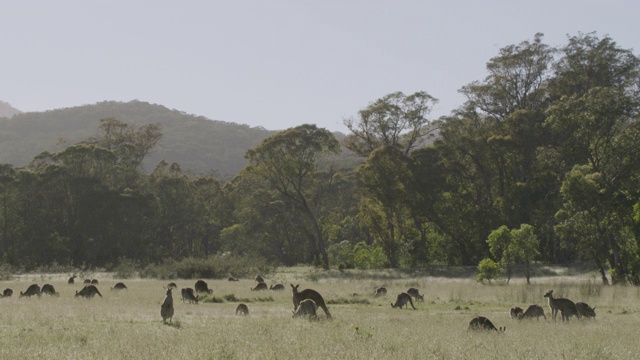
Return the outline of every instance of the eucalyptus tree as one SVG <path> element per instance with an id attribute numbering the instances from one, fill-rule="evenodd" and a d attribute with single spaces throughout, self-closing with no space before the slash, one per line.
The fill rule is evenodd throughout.
<path id="1" fill-rule="evenodd" d="M 601 274 L 603 282 L 607 283 L 605 264 L 610 267 L 613 283 L 628 280 L 638 283 L 640 278 L 637 274 L 640 259 L 637 248 L 638 239 L 627 241 L 633 234 L 632 205 L 640 193 L 637 182 L 639 172 L 637 164 L 640 159 L 640 59 L 629 50 L 619 48 L 616 43 L 607 37 L 600 39 L 593 33 L 572 37 L 563 49 L 564 56 L 555 67 L 556 75 L 552 84 L 553 94 L 557 99 L 549 110 L 545 126 L 550 130 L 552 141 L 546 149 L 550 163 L 564 176 L 561 191 L 563 203 L 557 215 L 558 223 L 556 229 L 566 242 L 573 243 L 583 256 L 593 260 Z"/>
<path id="2" fill-rule="evenodd" d="M 286 130 L 266 139 L 257 147 L 248 151 L 245 156 L 249 161 L 247 171 L 267 181 L 272 189 L 276 191 L 294 208 L 298 209 L 303 218 L 297 218 L 292 224 L 306 224 L 303 228 L 307 234 L 310 247 L 317 261 L 321 262 L 325 268 L 329 266 L 327 248 L 321 214 L 323 198 L 315 196 L 323 180 L 317 176 L 318 165 L 324 155 L 337 154 L 340 150 L 339 143 L 331 133 L 325 129 L 318 128 L 314 125 L 306 124 Z"/>
<path id="3" fill-rule="evenodd" d="M 363 190 L 360 208 L 360 218 L 372 234 L 377 244 L 381 246 L 392 267 L 398 267 L 402 248 L 407 239 L 408 227 L 413 225 L 410 214 L 409 200 L 412 195 L 411 188 L 408 184 L 411 180 L 411 170 L 409 158 L 405 156 L 395 147 L 387 146 L 379 148 L 372 152 L 366 162 L 357 169 L 358 178 Z"/>
<path id="4" fill-rule="evenodd" d="M 433 135 L 436 128 L 428 115 L 438 100 L 422 90 L 408 96 L 401 92 L 397 92 L 386 95 L 370 104 L 365 108 L 359 111 L 357 119 L 351 118 L 347 119 L 343 122 L 352 133 L 345 139 L 345 146 L 359 155 L 367 158 L 371 152 L 380 147 L 387 146 L 396 147 L 406 156 L 414 149 L 424 144 L 428 137 Z"/>

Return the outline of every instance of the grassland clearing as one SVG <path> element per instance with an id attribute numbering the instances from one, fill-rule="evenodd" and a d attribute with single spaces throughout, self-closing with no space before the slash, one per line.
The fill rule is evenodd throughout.
<path id="1" fill-rule="evenodd" d="M 128 292 L 103 291 L 121 280 L 100 273 L 100 289 L 105 297 L 86 300 L 74 298 L 75 291 L 82 288 L 83 284 L 67 284 L 68 274 L 22 275 L 0 283 L 1 288 L 25 289 L 31 283 L 53 283 L 60 297 L 0 298 L 0 358 L 45 357 L 49 359 L 86 358 L 168 359 L 173 358 L 222 359 L 287 359 L 296 358 L 325 359 L 335 357 L 346 359 L 492 359 L 496 358 L 541 359 L 573 358 L 586 359 L 612 359 L 633 358 L 640 353 L 637 331 L 640 320 L 640 288 L 631 286 L 601 286 L 598 278 L 588 274 L 533 278 L 530 286 L 516 278 L 508 285 L 482 285 L 469 278 L 452 278 L 388 271 L 323 271 L 307 268 L 286 268 L 266 277 L 287 285 L 287 292 L 250 292 L 254 279 L 236 281 L 205 279 L 214 293 L 208 296 L 220 298 L 221 302 L 201 302 L 197 305 L 174 301 L 175 313 L 171 324 L 163 324 L 159 312 L 168 280 L 126 279 Z M 509 308 L 540 304 L 548 312 L 547 302 L 543 295 L 551 289 L 560 296 L 597 306 L 598 315 L 595 321 L 518 321 L 510 319 Z M 326 301 L 334 320 L 307 321 L 303 319 L 292 319 L 293 303 L 289 283 L 318 290 Z M 424 302 L 415 303 L 417 310 L 399 311 L 388 306 L 398 293 L 405 291 L 410 287 L 419 288 L 424 295 Z M 468 322 L 477 315 L 488 317 L 497 327 L 507 326 L 506 334 L 467 333 Z M 235 309 L 240 302 L 247 303 L 251 309 L 249 316 L 236 316 Z M 389 289 L 389 295 L 374 297 L 372 292 L 381 285 Z M 192 287 L 195 281 L 177 279 L 178 288 Z M 331 301 L 352 298 L 366 301 Z"/>

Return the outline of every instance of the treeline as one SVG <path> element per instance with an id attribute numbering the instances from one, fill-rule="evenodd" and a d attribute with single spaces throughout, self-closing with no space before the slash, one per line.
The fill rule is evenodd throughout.
<path id="1" fill-rule="evenodd" d="M 570 37 L 566 45 L 557 49 L 543 43 L 543 35 L 503 48 L 487 64 L 488 77 L 462 87 L 466 102 L 451 115 L 433 121 L 428 114 L 437 100 L 424 91 L 412 94 L 392 93 L 372 102 L 345 123 L 351 132 L 342 144 L 364 159 L 356 169 L 338 168 L 333 161 L 341 146 L 332 133 L 312 125 L 302 125 L 273 135 L 245 154 L 249 164 L 232 180 L 224 183 L 211 176 L 189 176 L 175 163 L 160 162 L 151 174 L 140 172 L 140 164 L 160 138 L 160 129 L 153 125 L 134 127 L 110 118 L 102 121 L 101 134 L 54 154 L 42 153 L 24 168 L 3 165 L 0 171 L 0 253 L 4 262 L 27 268 L 55 261 L 106 266 L 128 259 L 146 263 L 219 254 L 258 256 L 270 262 L 285 265 L 307 263 L 327 267 L 419 267 L 433 265 L 481 265 L 490 279 L 493 269 L 508 271 L 516 263 L 589 261 L 605 281 L 640 283 L 640 123 L 640 59 L 629 50 L 621 49 L 611 38 L 589 33 Z"/>

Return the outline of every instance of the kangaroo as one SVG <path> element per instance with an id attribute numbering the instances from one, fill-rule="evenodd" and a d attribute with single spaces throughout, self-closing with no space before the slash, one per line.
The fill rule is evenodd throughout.
<path id="1" fill-rule="evenodd" d="M 46 284 L 42 286 L 41 291 L 42 294 L 45 294 L 53 296 L 59 296 L 59 293 L 55 291 L 55 288 L 50 284 Z"/>
<path id="2" fill-rule="evenodd" d="M 111 288 L 112 292 L 114 290 L 128 290 L 127 286 L 122 282 L 119 282 L 115 284 L 114 287 Z"/>
<path id="3" fill-rule="evenodd" d="M 267 284 L 263 282 L 259 282 L 254 288 L 251 288 L 251 291 L 259 291 L 268 290 Z"/>
<path id="4" fill-rule="evenodd" d="M 500 333 L 504 333 L 506 331 L 506 327 L 496 328 L 491 321 L 487 317 L 479 316 L 472 319 L 469 324 L 467 331 L 485 330 L 490 331 L 496 331 Z"/>
<path id="5" fill-rule="evenodd" d="M 174 310 L 172 294 L 172 288 L 168 288 L 166 291 L 166 295 L 161 306 L 161 308 L 160 313 L 163 321 L 165 324 L 168 318 L 170 323 L 171 323 L 173 315 L 174 315 Z"/>
<path id="6" fill-rule="evenodd" d="M 175 282 L 170 282 L 167 286 L 167 288 L 173 288 L 177 289 L 177 286 Z"/>
<path id="7" fill-rule="evenodd" d="M 236 309 L 236 315 L 248 315 L 249 313 L 249 309 L 247 305 L 243 303 L 242 303 L 238 305 Z"/>
<path id="8" fill-rule="evenodd" d="M 210 289 L 209 289 L 208 285 L 205 281 L 201 280 L 197 280 L 194 286 L 196 293 L 203 293 L 212 294 L 214 290 Z"/>
<path id="9" fill-rule="evenodd" d="M 374 297 L 382 296 L 387 294 L 387 289 L 384 287 L 378 287 L 374 292 Z"/>
<path id="10" fill-rule="evenodd" d="M 311 299 L 305 299 L 300 302 L 297 308 L 293 313 L 293 318 L 300 317 L 309 317 L 309 319 L 317 319 L 317 306 L 315 302 Z"/>
<path id="11" fill-rule="evenodd" d="M 194 294 L 194 289 L 190 288 L 184 288 L 182 289 L 181 290 L 182 300 L 184 303 L 186 299 L 189 303 L 194 303 L 198 304 L 198 298 L 199 297 Z"/>
<path id="12" fill-rule="evenodd" d="M 41 290 L 40 286 L 36 284 L 33 284 L 29 286 L 25 292 L 20 292 L 20 297 L 22 297 L 26 296 L 30 298 L 31 296 L 36 295 L 40 297 L 41 295 Z"/>
<path id="13" fill-rule="evenodd" d="M 256 282 L 261 283 L 265 282 L 264 278 L 260 275 L 258 274 L 255 279 Z"/>
<path id="14" fill-rule="evenodd" d="M 68 284 L 74 284 L 75 282 L 75 278 L 78 278 L 76 277 L 78 276 L 74 275 L 68 279 Z"/>
<path id="15" fill-rule="evenodd" d="M 418 289 L 412 287 L 407 290 L 406 293 L 413 297 L 416 301 L 421 300 L 419 301 L 424 301 L 424 296 L 420 294 Z"/>
<path id="16" fill-rule="evenodd" d="M 76 291 L 75 297 L 82 297 L 86 299 L 92 299 L 96 294 L 100 296 L 102 299 L 102 296 L 98 289 L 95 285 L 85 285 L 82 290 L 78 291 Z"/>
<path id="17" fill-rule="evenodd" d="M 591 308 L 588 304 L 581 302 L 577 302 L 576 304 L 575 302 L 576 309 L 579 317 L 584 318 L 591 318 L 595 319 L 596 315 L 595 311 L 595 307 Z"/>
<path id="18" fill-rule="evenodd" d="M 228 281 L 232 282 L 236 282 L 240 280 L 234 277 L 230 277 L 229 276 Z"/>
<path id="19" fill-rule="evenodd" d="M 11 288 L 7 288 L 3 290 L 2 297 L 11 297 L 13 294 L 13 290 Z"/>
<path id="20" fill-rule="evenodd" d="M 544 297 L 548 298 L 548 302 L 552 315 L 552 317 L 555 321 L 558 311 L 561 313 L 562 321 L 569 321 L 570 317 L 575 315 L 579 316 L 574 302 L 570 300 L 562 298 L 553 298 L 552 294 L 553 290 L 551 290 L 545 294 Z"/>
<path id="21" fill-rule="evenodd" d="M 92 285 L 99 285 L 99 281 L 96 279 L 92 279 L 91 282 Z"/>
<path id="22" fill-rule="evenodd" d="M 413 303 L 412 299 L 410 295 L 406 293 L 400 293 L 397 297 L 395 304 L 391 303 L 392 308 L 398 308 L 402 309 L 404 305 L 408 310 L 408 306 L 407 303 L 411 304 L 412 308 L 416 309 Z"/>
<path id="23" fill-rule="evenodd" d="M 299 284 L 295 286 L 291 284 L 293 296 L 294 311 L 297 309 L 301 302 L 307 299 L 313 300 L 318 307 L 322 308 L 326 315 L 327 319 L 332 319 L 331 315 L 328 309 L 325 304 L 324 300 L 321 294 L 316 291 L 312 289 L 306 289 L 299 292 L 298 290 Z"/>
<path id="24" fill-rule="evenodd" d="M 283 291 L 285 288 L 283 284 L 274 284 L 276 285 L 271 285 L 269 288 L 269 290 L 278 291 Z"/>
<path id="25" fill-rule="evenodd" d="M 512 319 L 518 319 L 520 315 L 522 315 L 524 312 L 522 308 L 518 307 L 512 307 L 510 310 L 510 315 Z"/>
<path id="26" fill-rule="evenodd" d="M 534 304 L 535 305 L 530 305 L 525 312 L 518 315 L 518 319 L 531 319 L 535 317 L 538 321 L 540 317 L 542 317 L 546 320 L 547 320 L 546 316 L 542 307 Z"/>

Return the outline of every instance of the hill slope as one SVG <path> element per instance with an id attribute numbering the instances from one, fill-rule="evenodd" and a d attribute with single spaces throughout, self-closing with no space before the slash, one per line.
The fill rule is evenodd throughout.
<path id="1" fill-rule="evenodd" d="M 136 101 L 126 103 L 109 101 L 90 105 L 41 112 L 21 113 L 9 118 L 0 118 L 0 163 L 8 163 L 18 166 L 26 165 L 38 154 L 44 151 L 54 152 L 59 151 L 72 144 L 96 135 L 101 119 L 111 117 L 128 124 L 138 126 L 153 123 L 160 124 L 163 136 L 156 148 L 149 156 L 144 166 L 146 171 L 151 171 L 160 160 L 179 163 L 183 170 L 188 170 L 198 173 L 216 172 L 222 176 L 235 174 L 245 166 L 246 162 L 244 155 L 247 150 L 256 146 L 265 138 L 276 133 L 262 128 L 254 128 L 244 125 L 211 120 L 204 117 L 191 115 L 159 105 Z"/>
<path id="2" fill-rule="evenodd" d="M 21 111 L 13 107 L 8 103 L 1 100 L 0 101 L 0 118 L 5 117 L 10 117 L 16 114 L 22 113 L 21 112 Z"/>
<path id="3" fill-rule="evenodd" d="M 0 117 L 0 162 L 20 166 L 27 165 L 35 156 L 44 151 L 57 152 L 77 142 L 97 135 L 101 119 L 114 118 L 122 122 L 139 127 L 146 124 L 160 124 L 163 137 L 144 163 L 144 171 L 151 172 L 161 160 L 178 163 L 183 170 L 198 174 L 215 172 L 225 179 L 236 174 L 248 163 L 244 157 L 246 151 L 259 145 L 262 140 L 277 133 L 263 128 L 220 121 L 211 120 L 205 117 L 192 115 L 160 105 L 137 101 L 123 102 L 108 101 L 95 104 L 40 112 L 19 113 L 10 117 Z M 347 167 L 355 167 L 361 160 L 346 150 L 338 161 Z M 335 133 L 338 140 L 344 139 L 345 134 Z"/>

